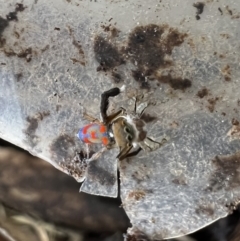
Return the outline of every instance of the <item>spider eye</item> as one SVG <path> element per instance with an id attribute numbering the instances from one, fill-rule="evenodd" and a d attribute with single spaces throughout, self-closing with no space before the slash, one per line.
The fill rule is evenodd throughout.
<path id="1" fill-rule="evenodd" d="M 128 127 L 124 127 L 124 131 L 127 133 L 130 133 L 130 129 Z"/>
<path id="2" fill-rule="evenodd" d="M 127 141 L 131 142 L 133 139 L 134 138 L 130 135 L 127 135 L 126 137 Z"/>

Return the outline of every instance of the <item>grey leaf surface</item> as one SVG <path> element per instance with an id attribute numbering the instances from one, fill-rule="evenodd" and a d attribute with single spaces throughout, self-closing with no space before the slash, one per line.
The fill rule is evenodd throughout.
<path id="1" fill-rule="evenodd" d="M 49 162 L 60 170 L 74 177 L 77 181 L 82 182 L 81 190 L 92 194 L 116 197 L 118 193 L 117 178 L 117 165 L 120 173 L 120 193 L 124 207 L 134 227 L 128 230 L 128 235 L 136 235 L 140 233 L 151 239 L 165 239 L 187 234 L 203 227 L 228 214 L 235 207 L 239 200 L 240 130 L 240 71 L 239 40 L 240 4 L 233 0 L 207 1 L 193 5 L 192 0 L 146 1 L 121 1 L 117 0 L 87 1 L 25 0 L 21 3 L 0 1 L 0 137 Z M 153 152 L 140 152 L 138 156 L 117 163 L 118 148 L 104 152 L 98 159 L 86 164 L 85 159 L 88 152 L 85 145 L 76 136 L 79 128 L 89 123 L 84 117 L 85 112 L 98 120 L 101 93 L 115 86 L 121 87 L 125 83 L 126 91 L 110 101 L 109 114 L 123 106 L 130 113 L 134 108 L 134 98 L 138 97 L 140 107 L 148 103 L 143 119 L 150 138 L 160 142 L 164 136 L 168 141 L 164 146 Z M 93 155 L 101 152 L 101 145 L 90 145 L 89 152 Z"/>

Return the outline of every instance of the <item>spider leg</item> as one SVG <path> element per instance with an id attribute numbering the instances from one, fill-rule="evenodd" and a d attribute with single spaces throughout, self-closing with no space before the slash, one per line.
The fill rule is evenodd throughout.
<path id="1" fill-rule="evenodd" d="M 138 155 L 138 154 L 142 149 L 140 146 L 138 149 L 130 153 L 126 153 L 126 154 L 123 159 L 126 158 L 132 157 Z"/>
<path id="2" fill-rule="evenodd" d="M 139 103 L 141 98 L 142 100 L 143 96 L 137 96 L 133 99 L 135 99 L 134 110 L 134 112 L 138 114 L 139 118 L 141 118 L 145 111 L 148 106 L 148 104 L 146 104 L 142 103 L 142 104 L 138 105 L 138 101 Z M 138 108 L 143 104 L 143 106 L 140 111 L 139 113 Z"/>
<path id="3" fill-rule="evenodd" d="M 150 138 L 151 137 L 146 137 L 148 140 L 154 143 L 158 143 L 162 145 L 161 146 L 167 142 L 167 139 L 165 138 L 162 139 L 161 142 L 156 141 Z"/>
<path id="4" fill-rule="evenodd" d="M 102 123 L 96 118 L 95 118 L 92 116 L 86 113 L 83 113 L 83 117 L 84 119 L 89 121 L 90 122 Z"/>
<path id="5" fill-rule="evenodd" d="M 116 158 L 120 160 L 123 160 L 133 147 L 132 145 L 128 146 L 125 146 L 120 152 L 117 156 Z"/>
<path id="6" fill-rule="evenodd" d="M 121 108 L 120 110 L 115 113 L 110 115 L 106 117 L 106 121 L 105 124 L 107 125 L 111 123 L 114 119 L 120 115 L 122 115 L 125 111 L 125 109 Z"/>
<path id="7" fill-rule="evenodd" d="M 103 121 L 103 123 L 107 123 L 108 120 L 107 111 L 109 104 L 109 97 L 114 97 L 120 94 L 121 91 L 125 89 L 123 88 L 119 89 L 121 88 L 116 87 L 102 93 L 101 98 L 100 110 Z"/>
<path id="8" fill-rule="evenodd" d="M 108 148 L 104 147 L 102 149 L 97 152 L 93 154 L 91 158 L 87 159 L 87 162 L 94 161 L 92 160 L 97 160 L 107 149 Z"/>
<path id="9" fill-rule="evenodd" d="M 144 108 L 139 115 L 140 117 L 141 118 L 144 113 L 144 112 L 148 106 L 144 107 Z"/>
<path id="10" fill-rule="evenodd" d="M 149 151 L 153 151 L 163 146 L 167 141 L 168 140 L 164 138 L 160 141 L 162 142 L 155 141 L 152 139 L 148 137 L 146 137 L 145 141 L 144 139 L 144 144 L 151 150 Z"/>
<path id="11" fill-rule="evenodd" d="M 89 144 L 86 143 L 86 149 L 87 155 L 87 159 L 89 159 Z"/>
<path id="12" fill-rule="evenodd" d="M 135 99 L 134 108 L 134 113 L 138 112 L 137 111 L 137 101 L 138 101 L 137 97 L 133 98 Z"/>

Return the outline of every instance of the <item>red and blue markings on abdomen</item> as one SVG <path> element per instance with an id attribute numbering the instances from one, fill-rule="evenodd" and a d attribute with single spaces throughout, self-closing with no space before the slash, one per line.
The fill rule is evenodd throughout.
<path id="1" fill-rule="evenodd" d="M 101 124 L 96 123 L 92 123 L 90 124 L 85 126 L 79 130 L 78 134 L 78 138 L 84 142 L 87 143 L 92 144 L 101 143 L 105 145 L 108 145 L 109 143 L 109 137 L 107 131 L 107 127 Z"/>

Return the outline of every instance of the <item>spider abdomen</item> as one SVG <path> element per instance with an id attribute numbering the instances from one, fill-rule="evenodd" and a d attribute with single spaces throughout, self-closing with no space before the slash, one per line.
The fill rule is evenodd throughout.
<path id="1" fill-rule="evenodd" d="M 101 143 L 105 145 L 108 145 L 110 141 L 109 138 L 108 131 L 107 133 L 107 128 L 105 125 L 97 123 L 91 123 L 81 128 L 78 133 L 78 138 L 81 140 L 86 143 L 93 144 Z"/>

